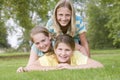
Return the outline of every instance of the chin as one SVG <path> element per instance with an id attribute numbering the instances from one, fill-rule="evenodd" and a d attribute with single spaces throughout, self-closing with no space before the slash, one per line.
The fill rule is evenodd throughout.
<path id="1" fill-rule="evenodd" d="M 61 25 L 62 27 L 66 27 L 68 25 Z"/>
<path id="2" fill-rule="evenodd" d="M 68 60 L 59 60 L 59 62 L 64 63 L 68 62 L 66 61 Z"/>
<path id="3" fill-rule="evenodd" d="M 42 52 L 47 52 L 49 50 L 45 49 L 47 50 L 42 50 Z"/>

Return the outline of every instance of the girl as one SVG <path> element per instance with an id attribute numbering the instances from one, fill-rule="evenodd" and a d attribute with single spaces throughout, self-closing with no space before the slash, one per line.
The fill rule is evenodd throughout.
<path id="1" fill-rule="evenodd" d="M 33 62 L 37 60 L 37 59 L 45 54 L 48 54 L 53 52 L 53 48 L 51 42 L 51 37 L 48 30 L 46 28 L 38 26 L 37 26 L 32 29 L 30 34 L 31 40 L 34 44 L 32 45 L 36 47 L 37 48 L 33 49 L 35 48 L 31 49 L 31 51 L 30 57 L 28 63 L 26 67 L 30 66 Z M 23 70 L 24 72 L 23 67 L 19 67 L 17 70 L 17 72 L 23 72 Z"/>
<path id="2" fill-rule="evenodd" d="M 36 71 L 41 70 L 39 71 L 44 70 L 44 71 L 51 70 L 66 69 L 79 69 L 94 68 L 102 67 L 104 66 L 100 63 L 94 60 L 93 60 L 79 52 L 80 51 L 75 51 L 75 43 L 72 37 L 66 34 L 67 35 L 59 35 L 56 39 L 54 47 L 54 50 L 55 54 L 47 55 L 46 54 L 43 56 L 38 59 L 40 60 L 38 60 L 32 65 L 28 67 L 23 69 L 25 71 L 29 71 L 36 70 L 34 71 L 38 70 Z"/>
<path id="3" fill-rule="evenodd" d="M 76 15 L 75 16 L 75 12 L 72 4 L 70 1 L 71 0 L 59 0 L 59 1 L 56 5 L 54 10 L 52 18 L 47 22 L 46 27 L 49 31 L 50 32 L 56 37 L 58 35 L 63 34 L 67 34 L 71 35 L 74 39 L 76 43 L 76 49 L 80 50 L 83 53 L 87 56 L 90 57 L 90 55 L 88 43 L 86 37 L 86 29 L 80 16 Z"/>

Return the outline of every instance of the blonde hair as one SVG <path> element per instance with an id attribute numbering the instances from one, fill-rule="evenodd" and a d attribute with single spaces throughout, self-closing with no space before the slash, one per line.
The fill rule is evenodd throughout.
<path id="1" fill-rule="evenodd" d="M 53 26 L 57 33 L 57 35 L 60 35 L 61 31 L 62 32 L 58 23 L 57 22 L 56 15 L 58 7 L 59 8 L 63 7 L 67 7 L 72 13 L 70 27 L 70 34 L 68 35 L 71 35 L 73 37 L 74 36 L 76 31 L 76 29 L 75 25 L 76 27 L 75 22 L 75 11 L 73 6 L 71 2 L 69 1 L 71 0 L 58 0 L 60 1 L 56 4 L 53 14 L 53 19 L 54 25 Z"/>
<path id="2" fill-rule="evenodd" d="M 50 36 L 49 31 L 45 28 L 41 26 L 35 26 L 31 31 L 30 33 L 31 41 L 34 42 L 33 40 L 33 36 L 39 33 L 43 33 L 45 36 L 49 37 Z"/>
<path id="3" fill-rule="evenodd" d="M 54 49 L 56 49 L 57 48 L 59 43 L 65 43 L 67 45 L 74 51 L 75 47 L 75 43 L 73 38 L 71 38 L 73 37 L 67 34 L 63 34 L 65 35 L 60 35 L 56 37 L 55 46 L 54 44 Z"/>

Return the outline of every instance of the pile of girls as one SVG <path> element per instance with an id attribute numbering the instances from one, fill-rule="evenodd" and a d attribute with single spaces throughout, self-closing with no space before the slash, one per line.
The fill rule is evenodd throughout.
<path id="1" fill-rule="evenodd" d="M 17 70 L 17 72 L 21 72 L 36 71 L 45 71 L 52 70 L 71 69 L 81 69 L 96 68 L 100 68 L 104 66 L 101 63 L 90 58 L 90 52 L 87 39 L 86 36 L 86 27 L 85 27 L 81 17 L 75 14 L 75 11 L 73 6 L 70 0 L 59 0 L 59 1 L 56 5 L 54 10 L 53 15 L 48 21 L 46 25 L 47 26 L 36 26 L 32 29 L 30 34 L 31 40 L 33 43 L 32 48 L 31 46 L 30 56 L 27 65 L 24 67 L 19 67 Z"/>

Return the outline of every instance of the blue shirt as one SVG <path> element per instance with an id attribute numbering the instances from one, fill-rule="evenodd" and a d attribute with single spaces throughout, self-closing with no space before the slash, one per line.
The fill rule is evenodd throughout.
<path id="1" fill-rule="evenodd" d="M 74 37 L 73 35 L 74 41 L 78 43 L 80 41 L 79 36 L 80 34 L 87 31 L 85 26 L 84 25 L 81 17 L 76 15 L 76 24 L 75 28 L 76 26 L 76 31 Z M 54 28 L 53 27 L 53 20 L 51 19 L 49 19 L 46 25 L 46 27 L 49 31 L 49 32 L 53 34 L 53 35 L 57 33 L 56 32 Z M 69 33 L 71 31 L 66 31 Z"/>
<path id="2" fill-rule="evenodd" d="M 44 52 L 40 51 L 35 45 L 34 43 L 31 48 L 32 52 L 33 51 L 40 57 L 44 55 Z M 52 41 L 52 46 L 54 46 L 54 41 Z"/>
<path id="3" fill-rule="evenodd" d="M 39 57 L 40 55 L 40 57 L 44 55 L 44 53 L 37 48 L 36 47 L 34 43 L 31 48 Z"/>

